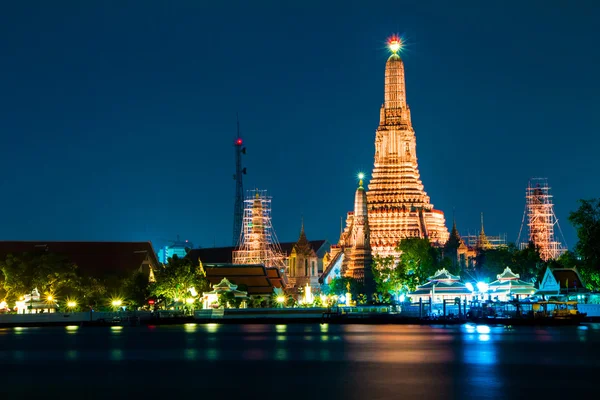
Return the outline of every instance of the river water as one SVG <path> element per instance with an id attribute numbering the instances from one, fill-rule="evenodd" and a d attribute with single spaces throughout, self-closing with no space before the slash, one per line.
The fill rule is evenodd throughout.
<path id="1" fill-rule="evenodd" d="M 11 328 L 0 329 L 0 398 L 116 398 L 129 397 L 152 398 L 182 395 L 202 399 L 246 399 L 273 398 L 289 400 L 302 399 L 413 399 L 475 398 L 498 399 L 529 398 L 576 398 L 597 393 L 600 380 L 600 324 L 590 324 L 577 327 L 497 327 L 482 325 L 444 326 L 299 324 L 277 325 L 188 324 L 179 326 Z"/>

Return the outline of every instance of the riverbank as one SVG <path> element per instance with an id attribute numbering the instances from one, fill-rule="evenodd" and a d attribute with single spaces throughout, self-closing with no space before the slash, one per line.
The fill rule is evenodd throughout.
<path id="1" fill-rule="evenodd" d="M 548 318 L 541 319 L 527 318 L 484 318 L 470 319 L 454 317 L 444 317 L 432 318 L 407 315 L 400 312 L 346 312 L 344 310 L 306 309 L 247 309 L 243 310 L 199 310 L 193 315 L 186 316 L 146 312 L 84 313 L 29 314 L 21 315 L 12 314 L 0 316 L 0 328 L 7 327 L 79 326 L 86 327 L 102 326 L 177 325 L 194 323 L 199 324 L 217 323 L 222 324 L 360 324 L 371 325 L 384 324 L 407 325 L 456 325 L 470 322 L 478 324 L 513 326 L 542 326 L 575 325 L 587 322 L 600 322 L 600 318 L 576 318 L 570 319 Z"/>

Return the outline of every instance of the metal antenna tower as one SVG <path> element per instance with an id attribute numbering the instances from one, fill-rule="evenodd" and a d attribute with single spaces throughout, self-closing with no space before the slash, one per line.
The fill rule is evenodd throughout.
<path id="1" fill-rule="evenodd" d="M 240 131 L 239 116 L 236 115 L 237 125 L 237 137 L 234 142 L 235 157 L 236 163 L 236 172 L 233 177 L 236 182 L 236 186 L 234 207 L 233 230 L 233 246 L 237 246 L 240 240 L 242 232 L 242 227 L 244 211 L 243 202 L 243 177 L 246 173 L 246 168 L 242 168 L 242 154 L 246 154 L 246 148 L 242 147 L 243 141 L 240 135 Z"/>
<path id="2" fill-rule="evenodd" d="M 556 216 L 554 211 L 550 189 L 546 178 L 531 178 L 526 189 L 526 204 L 522 223 L 517 242 L 521 249 L 526 248 L 531 241 L 539 250 L 540 256 L 544 261 L 557 258 L 566 251 L 566 244 Z M 563 241 L 562 243 L 555 238 L 554 230 L 556 224 Z M 521 237 L 525 223 L 525 218 L 527 218 L 528 233 L 527 237 Z"/>

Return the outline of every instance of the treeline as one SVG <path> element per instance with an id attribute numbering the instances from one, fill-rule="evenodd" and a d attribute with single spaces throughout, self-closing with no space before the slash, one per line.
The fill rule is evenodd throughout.
<path id="1" fill-rule="evenodd" d="M 59 306 L 65 306 L 67 301 L 76 301 L 78 310 L 101 310 L 111 308 L 111 302 L 115 299 L 121 300 L 123 305 L 133 309 L 149 305 L 148 300 L 152 299 L 154 304 L 166 305 L 179 300 L 193 299 L 196 304 L 199 295 L 208 290 L 210 285 L 199 269 L 190 259 L 175 256 L 163 265 L 153 271 L 154 281 L 150 283 L 149 272 L 140 270 L 118 275 L 91 276 L 82 272 L 78 266 L 62 255 L 50 253 L 23 253 L 9 256 L 0 261 L 0 297 L 12 307 L 18 299 L 31 293 L 36 287 L 44 299 L 49 295 L 58 302 Z M 195 304 L 188 302 L 190 306 Z"/>

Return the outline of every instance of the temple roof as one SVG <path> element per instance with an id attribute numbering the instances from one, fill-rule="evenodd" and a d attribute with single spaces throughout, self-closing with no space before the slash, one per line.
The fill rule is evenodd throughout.
<path id="1" fill-rule="evenodd" d="M 481 230 L 478 237 L 476 246 L 480 249 L 488 249 L 492 248 L 492 245 L 487 238 L 487 237 L 484 231 L 483 214 L 482 212 L 481 215 Z"/>
<path id="2" fill-rule="evenodd" d="M 228 282 L 235 282 L 236 288 L 240 285 L 244 285 L 248 293 L 252 295 L 267 295 L 272 293 L 275 287 L 285 287 L 281 272 L 276 268 L 267 268 L 262 264 L 252 265 L 224 264 L 201 264 L 206 273 L 206 277 L 210 283 L 216 286 L 221 284 L 225 277 Z"/>
<path id="3" fill-rule="evenodd" d="M 536 290 L 533 283 L 523 281 L 519 280 L 510 280 L 500 281 L 498 280 L 493 282 L 488 285 L 490 292 L 500 292 L 504 291 L 515 294 L 531 294 Z"/>
<path id="4" fill-rule="evenodd" d="M 455 281 L 431 281 L 427 283 L 418 287 L 415 291 L 410 293 L 410 295 L 430 295 L 433 291 L 433 293 L 446 295 L 457 294 L 457 295 L 464 294 L 469 294 L 473 293 L 461 282 Z"/>
<path id="5" fill-rule="evenodd" d="M 507 266 L 504 271 L 500 274 L 497 275 L 497 280 L 500 281 L 513 280 L 517 280 L 521 277 L 519 276 L 521 275 L 513 273 L 511 269 Z"/>
<path id="6" fill-rule="evenodd" d="M 213 285 L 213 288 L 216 289 L 226 289 L 233 290 L 237 289 L 238 286 L 229 282 L 229 280 L 225 277 L 217 284 Z"/>
<path id="7" fill-rule="evenodd" d="M 298 240 L 293 246 L 293 250 L 295 250 L 297 254 L 311 255 L 315 251 L 311 244 L 307 239 L 304 229 L 304 224 L 302 221 L 300 235 Z"/>
<path id="8" fill-rule="evenodd" d="M 433 276 L 426 278 L 430 281 L 459 281 L 461 277 L 453 275 L 450 272 L 444 268 L 440 270 L 436 271 L 436 272 Z"/>

